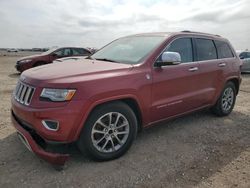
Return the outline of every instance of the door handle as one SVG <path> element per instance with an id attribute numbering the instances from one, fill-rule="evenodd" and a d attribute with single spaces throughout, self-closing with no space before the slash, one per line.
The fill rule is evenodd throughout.
<path id="1" fill-rule="evenodd" d="M 198 71 L 198 67 L 192 67 L 188 69 L 191 73 L 192 72 Z"/>
<path id="2" fill-rule="evenodd" d="M 226 65 L 226 63 L 219 63 L 218 66 L 221 67 L 225 67 Z"/>

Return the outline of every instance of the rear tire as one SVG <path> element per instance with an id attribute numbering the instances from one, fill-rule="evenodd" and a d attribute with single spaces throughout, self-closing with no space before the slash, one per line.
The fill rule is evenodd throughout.
<path id="1" fill-rule="evenodd" d="M 129 149 L 136 136 L 137 132 L 137 119 L 133 111 L 129 106 L 122 102 L 113 102 L 111 103 L 105 104 L 98 107 L 91 113 L 86 122 L 77 144 L 81 152 L 86 152 L 92 159 L 100 161 L 112 160 L 121 156 Z"/>
<path id="2" fill-rule="evenodd" d="M 215 115 L 220 116 L 226 116 L 230 114 L 234 107 L 236 99 L 236 90 L 235 86 L 233 82 L 227 82 L 219 98 L 216 103 L 211 109 L 211 110 Z"/>

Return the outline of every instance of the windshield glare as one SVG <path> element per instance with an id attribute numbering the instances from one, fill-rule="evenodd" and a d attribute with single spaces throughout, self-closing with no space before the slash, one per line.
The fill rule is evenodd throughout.
<path id="1" fill-rule="evenodd" d="M 161 36 L 133 36 L 131 37 L 127 37 L 119 39 L 114 41 L 95 53 L 95 54 L 91 56 L 91 57 L 95 59 L 106 60 L 123 63 L 130 64 L 138 64 L 142 60 L 154 49 L 160 44 L 164 41 L 165 37 Z"/>

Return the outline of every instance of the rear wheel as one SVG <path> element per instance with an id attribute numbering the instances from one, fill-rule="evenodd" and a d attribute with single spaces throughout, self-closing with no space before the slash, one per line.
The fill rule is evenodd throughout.
<path id="1" fill-rule="evenodd" d="M 99 107 L 94 110 L 90 115 L 86 123 L 78 141 L 78 147 L 82 152 L 86 151 L 93 159 L 98 160 L 109 160 L 117 158 L 124 154 L 130 147 L 132 143 L 136 136 L 137 130 L 137 120 L 135 115 L 131 108 L 125 104 L 121 102 L 116 102 L 114 103 L 106 104 Z"/>
<path id="2" fill-rule="evenodd" d="M 218 99 L 216 103 L 211 109 L 213 113 L 219 116 L 225 116 L 230 114 L 234 107 L 236 99 L 236 90 L 235 86 L 233 82 L 227 82 L 227 83 L 224 88 L 219 99 Z"/>

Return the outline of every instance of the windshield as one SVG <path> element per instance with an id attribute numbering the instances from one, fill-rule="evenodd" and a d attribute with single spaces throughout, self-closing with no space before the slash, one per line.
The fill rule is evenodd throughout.
<path id="1" fill-rule="evenodd" d="M 49 50 L 42 53 L 42 55 L 47 55 L 53 52 L 57 49 L 59 48 L 53 48 L 49 49 Z"/>
<path id="2" fill-rule="evenodd" d="M 154 49 L 160 44 L 164 41 L 165 37 L 161 36 L 134 36 L 130 37 L 127 37 L 119 39 L 114 41 L 95 53 L 95 54 L 91 56 L 91 58 L 99 60 L 103 60 L 107 61 L 123 63 L 130 64 L 138 64 L 142 60 Z"/>

